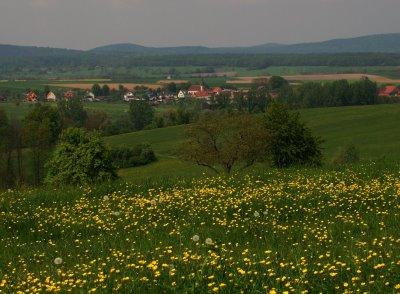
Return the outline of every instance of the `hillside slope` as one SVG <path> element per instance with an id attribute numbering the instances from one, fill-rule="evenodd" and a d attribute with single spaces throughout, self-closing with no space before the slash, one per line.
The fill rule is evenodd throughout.
<path id="1" fill-rule="evenodd" d="M 384 157 L 396 161 L 400 161 L 400 132 L 396 131 L 400 122 L 400 104 L 384 105 L 306 109 L 300 111 L 302 118 L 316 135 L 320 136 L 324 140 L 323 151 L 325 163 L 331 163 L 344 147 L 353 144 L 359 148 L 362 160 L 377 159 Z M 187 163 L 183 162 L 176 158 L 176 149 L 184 140 L 184 134 L 185 126 L 178 126 L 119 135 L 106 138 L 106 142 L 111 146 L 132 146 L 136 144 L 147 142 L 153 147 L 159 159 L 156 163 L 142 167 L 129 169 L 121 171 L 121 175 L 127 179 L 150 179 L 166 177 L 189 177 L 201 175 L 209 170 Z"/>

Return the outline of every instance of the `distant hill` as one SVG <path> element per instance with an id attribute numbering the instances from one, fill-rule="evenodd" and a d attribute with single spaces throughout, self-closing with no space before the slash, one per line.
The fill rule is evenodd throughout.
<path id="1" fill-rule="evenodd" d="M 132 44 L 118 44 L 110 45 L 94 48 L 89 52 L 106 53 L 122 53 L 153 54 L 245 54 L 268 54 L 272 53 L 289 54 L 336 53 L 364 53 L 371 52 L 396 53 L 400 53 L 400 33 L 396 34 L 383 34 L 344 39 L 337 39 L 320 42 L 293 44 L 289 45 L 270 43 L 255 46 L 245 47 L 230 47 L 212 48 L 201 46 L 160 47 L 148 47 Z"/>
<path id="2" fill-rule="evenodd" d="M 63 56 L 67 55 L 78 54 L 83 51 L 76 50 L 64 49 L 44 47 L 24 46 L 8 45 L 4 45 L 0 44 L 0 57 L 27 57 L 50 56 Z"/>
<path id="3" fill-rule="evenodd" d="M 269 43 L 256 46 L 244 47 L 225 47 L 213 48 L 202 46 L 153 47 L 148 47 L 129 43 L 115 44 L 99 47 L 86 51 L 64 49 L 43 47 L 4 45 L 0 45 L 0 57 L 36 57 L 59 56 L 82 55 L 122 54 L 145 55 L 191 55 L 214 54 L 314 54 L 320 54 L 327 53 L 331 54 L 342 53 L 400 53 L 400 33 L 396 34 L 388 34 L 374 35 L 345 39 L 337 39 L 320 42 L 293 44 L 289 45 Z"/>

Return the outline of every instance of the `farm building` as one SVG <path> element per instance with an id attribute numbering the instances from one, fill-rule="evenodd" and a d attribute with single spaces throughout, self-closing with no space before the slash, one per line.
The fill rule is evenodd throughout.
<path id="1" fill-rule="evenodd" d="M 379 90 L 379 96 L 388 97 L 400 97 L 400 89 L 398 87 L 392 85 L 388 86 L 387 86 Z"/>
<path id="2" fill-rule="evenodd" d="M 25 96 L 26 101 L 31 102 L 37 102 L 38 100 L 38 96 L 35 92 L 31 91 L 30 91 L 26 93 Z"/>
<path id="3" fill-rule="evenodd" d="M 46 101 L 51 102 L 56 102 L 57 98 L 55 94 L 54 93 L 50 91 L 46 96 Z"/>

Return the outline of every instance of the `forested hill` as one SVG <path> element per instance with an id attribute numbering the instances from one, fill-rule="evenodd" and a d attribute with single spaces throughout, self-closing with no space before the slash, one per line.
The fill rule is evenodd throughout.
<path id="1" fill-rule="evenodd" d="M 137 55 L 202 55 L 225 54 L 317 54 L 358 53 L 400 53 L 400 33 L 398 34 L 384 34 L 345 39 L 338 39 L 321 42 L 286 45 L 271 43 L 256 46 L 246 47 L 228 47 L 212 48 L 201 46 L 156 47 L 147 47 L 129 43 L 109 45 L 100 47 L 87 51 L 27 46 L 3 45 L 0 44 L 0 57 L 42 57 L 53 56 L 90 55 L 130 54 Z"/>
<path id="2" fill-rule="evenodd" d="M 322 42 L 306 43 L 287 45 L 271 43 L 256 46 L 246 47 L 238 47 L 212 48 L 201 46 L 162 47 L 147 47 L 134 44 L 116 44 L 99 47 L 91 50 L 91 52 L 104 53 L 118 52 L 144 54 L 179 54 L 248 54 L 295 54 L 344 53 L 359 53 L 372 52 L 395 53 L 400 52 L 400 33 L 398 34 L 386 34 L 374 35 L 345 39 L 335 39 Z"/>
<path id="3" fill-rule="evenodd" d="M 53 56 L 61 56 L 76 55 L 83 52 L 83 51 L 67 49 L 52 48 L 44 47 L 26 46 L 6 45 L 0 44 L 0 57 L 35 57 L 42 56 L 40 57 Z"/>

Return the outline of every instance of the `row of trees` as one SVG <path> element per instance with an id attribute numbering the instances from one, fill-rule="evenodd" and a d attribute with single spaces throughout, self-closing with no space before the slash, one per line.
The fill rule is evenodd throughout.
<path id="1" fill-rule="evenodd" d="M 307 82 L 295 87 L 287 86 L 281 88 L 279 92 L 279 99 L 284 102 L 293 107 L 303 107 L 301 108 L 316 107 L 347 106 L 352 105 L 366 105 L 379 103 L 378 96 L 378 91 L 377 84 L 366 78 L 359 81 L 351 82 L 344 80 L 323 83 L 315 82 Z"/>

